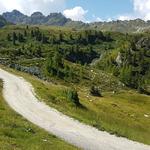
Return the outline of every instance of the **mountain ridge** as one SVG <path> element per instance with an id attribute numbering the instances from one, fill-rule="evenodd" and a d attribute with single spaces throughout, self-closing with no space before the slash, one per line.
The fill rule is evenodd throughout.
<path id="1" fill-rule="evenodd" d="M 58 26 L 62 26 L 74 28 L 79 29 L 93 29 L 105 31 L 110 31 L 127 33 L 132 32 L 144 32 L 148 30 L 149 32 L 150 28 L 150 19 L 149 21 L 145 21 L 141 19 L 129 20 L 129 21 L 127 20 L 123 21 L 119 20 L 107 22 L 108 21 L 101 22 L 97 22 L 85 23 L 81 21 L 74 21 L 70 19 L 65 17 L 62 13 L 50 13 L 50 14 L 46 16 L 44 15 L 40 12 L 35 12 L 33 13 L 29 16 L 25 15 L 19 11 L 18 10 L 14 10 L 11 12 L 6 12 L 2 14 L 2 17 L 6 19 L 9 22 L 11 22 L 15 24 L 20 24 L 39 25 Z"/>
<path id="2" fill-rule="evenodd" d="M 51 13 L 47 16 L 44 15 L 40 12 L 35 12 L 33 13 L 29 16 L 25 15 L 19 11 L 18 10 L 14 10 L 11 12 L 6 12 L 2 14 L 2 15 L 6 20 L 15 24 L 21 24 L 38 25 L 50 25 L 63 26 L 66 22 L 70 20 L 71 19 L 68 19 L 63 15 L 60 13 Z"/>

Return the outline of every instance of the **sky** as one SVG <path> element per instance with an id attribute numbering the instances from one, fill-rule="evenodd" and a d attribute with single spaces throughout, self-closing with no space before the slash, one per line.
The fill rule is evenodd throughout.
<path id="1" fill-rule="evenodd" d="M 27 15 L 31 15 L 33 12 L 37 11 L 41 11 L 44 15 L 48 15 L 52 12 L 62 12 L 66 17 L 76 21 L 92 22 L 97 21 L 101 21 L 122 20 L 129 20 L 137 18 L 140 18 L 146 21 L 150 19 L 150 0 L 0 0 L 0 14 L 7 11 L 11 11 L 15 9 L 16 9 Z"/>

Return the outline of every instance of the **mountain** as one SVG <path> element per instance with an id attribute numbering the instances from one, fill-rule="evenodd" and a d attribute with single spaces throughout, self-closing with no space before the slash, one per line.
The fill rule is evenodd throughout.
<path id="1" fill-rule="evenodd" d="M 60 13 L 52 13 L 46 17 L 48 21 L 47 20 L 46 25 L 55 25 L 64 26 L 68 21 L 72 21 L 71 20 L 66 18 L 65 16 Z"/>
<path id="2" fill-rule="evenodd" d="M 108 22 L 100 22 L 86 23 L 79 21 L 73 21 L 70 19 L 66 18 L 63 14 L 59 13 L 51 13 L 47 16 L 44 15 L 40 12 L 36 12 L 34 13 L 30 16 L 25 15 L 22 13 L 16 10 L 11 11 L 13 12 L 7 12 L 2 15 L 8 22 L 11 22 L 15 24 L 20 24 L 39 25 L 43 25 L 64 26 L 77 29 L 95 29 L 105 31 L 110 31 L 127 33 L 132 32 L 140 32 L 149 31 L 150 29 L 150 21 L 144 21 L 140 19 L 138 19 L 127 21 L 122 21 L 120 20 Z"/>
<path id="3" fill-rule="evenodd" d="M 6 25 L 7 23 L 6 19 L 4 19 L 0 14 L 0 27 L 2 27 Z"/>
<path id="4" fill-rule="evenodd" d="M 13 12 L 7 12 L 2 14 L 2 15 L 7 21 L 15 24 L 19 24 L 24 22 L 24 19 L 28 18 L 27 17 L 27 16 L 16 10 L 11 11 Z"/>
<path id="5" fill-rule="evenodd" d="M 149 28 L 150 30 L 150 21 L 147 21 L 147 22 L 140 19 L 134 19 L 136 20 L 132 20 L 126 21 L 128 20 L 122 21 L 120 20 L 108 22 L 99 22 L 91 23 L 91 27 L 94 28 L 104 31 L 125 32 L 140 32 L 144 31 L 144 30 Z"/>
<path id="6" fill-rule="evenodd" d="M 16 10 L 11 11 L 13 12 L 7 12 L 2 15 L 6 20 L 15 24 L 21 24 L 38 25 L 49 25 L 64 26 L 66 22 L 70 21 L 70 19 L 68 19 L 63 15 L 60 13 L 51 13 L 50 15 L 46 16 L 45 16 L 40 12 L 34 12 L 31 16 L 27 16 Z"/>

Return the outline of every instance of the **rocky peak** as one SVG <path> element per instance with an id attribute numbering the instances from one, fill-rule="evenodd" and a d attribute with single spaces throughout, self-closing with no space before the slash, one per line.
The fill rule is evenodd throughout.
<path id="1" fill-rule="evenodd" d="M 44 15 L 40 12 L 35 12 L 30 16 L 33 17 L 44 17 Z"/>

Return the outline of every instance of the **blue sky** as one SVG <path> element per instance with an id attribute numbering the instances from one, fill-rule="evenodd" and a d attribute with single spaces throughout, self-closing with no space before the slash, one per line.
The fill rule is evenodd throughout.
<path id="1" fill-rule="evenodd" d="M 133 2 L 132 4 L 131 0 L 68 0 L 67 5 L 68 8 L 72 8 L 76 6 L 81 6 L 84 10 L 88 10 L 87 14 L 86 15 L 86 19 L 89 20 L 94 20 L 94 19 L 98 17 L 102 19 L 107 20 L 109 18 L 114 18 L 120 15 L 128 13 L 132 13 L 133 11 Z M 95 18 L 94 17 L 95 15 Z"/>
<path id="2" fill-rule="evenodd" d="M 11 11 L 14 9 L 16 9 L 27 15 L 31 15 L 33 12 L 37 11 L 41 11 L 44 15 L 48 15 L 52 12 L 62 12 L 67 18 L 71 18 L 73 20 L 88 22 L 96 21 L 100 21 L 121 20 L 128 20 L 133 19 L 140 18 L 146 21 L 150 19 L 150 0 L 0 0 L 0 14 L 7 11 Z"/>

